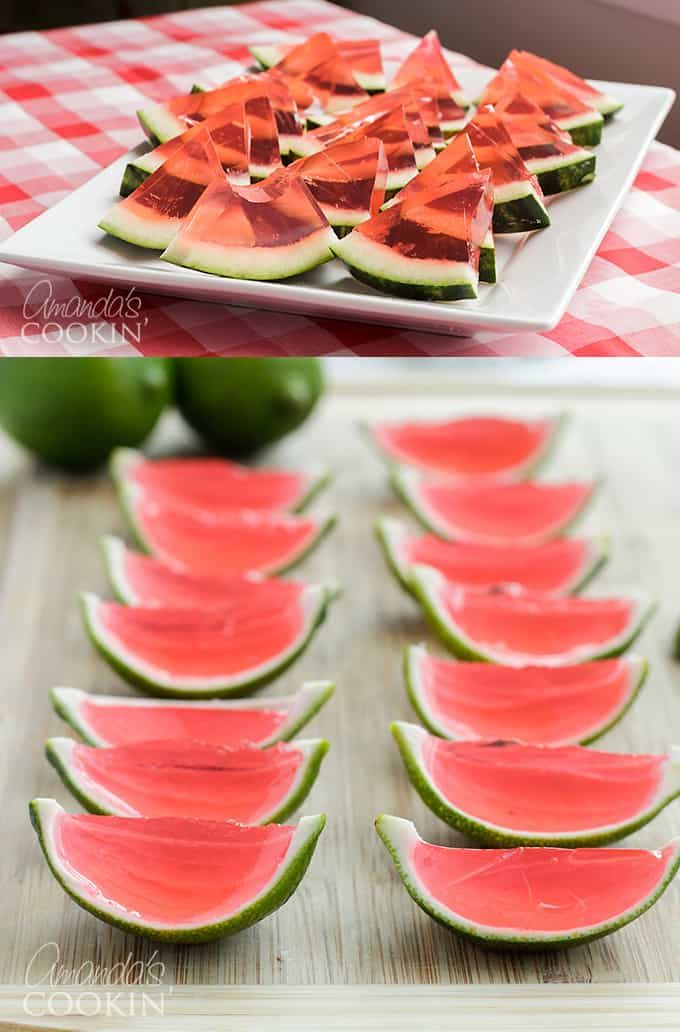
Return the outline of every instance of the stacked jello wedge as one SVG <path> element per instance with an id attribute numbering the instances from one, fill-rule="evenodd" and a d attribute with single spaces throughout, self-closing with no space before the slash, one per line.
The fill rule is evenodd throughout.
<path id="1" fill-rule="evenodd" d="M 431 655 L 423 645 L 407 647 L 404 664 L 405 688 L 423 725 L 395 722 L 391 729 L 412 785 L 435 815 L 486 848 L 452 848 L 423 842 L 411 821 L 383 814 L 375 824 L 410 894 L 429 915 L 460 933 L 484 942 L 536 946 L 570 945 L 601 936 L 632 920 L 654 903 L 680 866 L 680 838 L 658 850 L 597 848 L 637 830 L 680 793 L 680 750 L 671 746 L 666 754 L 631 755 L 586 748 L 625 714 L 645 680 L 646 661 L 626 652 L 653 611 L 652 601 L 637 589 L 610 596 L 578 594 L 607 559 L 607 539 L 565 536 L 594 494 L 593 481 L 529 480 L 550 450 L 561 421 L 485 418 L 370 426 L 371 439 L 389 463 L 391 485 L 428 533 L 422 534 L 395 520 L 381 520 L 376 531 L 391 572 L 422 607 L 423 615 L 453 659 Z"/>
<path id="2" fill-rule="evenodd" d="M 332 526 L 334 517 L 298 513 L 327 482 L 327 473 L 250 469 L 219 459 L 167 459 L 150 461 L 134 451 L 117 452 L 112 467 L 121 507 L 140 552 L 109 536 L 101 543 L 104 564 L 116 602 L 85 594 L 81 600 L 84 624 L 93 644 L 108 664 L 146 696 L 90 695 L 74 687 L 53 689 L 53 707 L 83 739 L 51 738 L 46 753 L 68 789 L 90 814 L 69 815 L 53 800 L 34 800 L 30 812 L 49 865 L 65 890 L 81 905 L 104 920 L 132 931 L 174 941 L 202 941 L 235 932 L 261 919 L 286 901 L 302 878 L 324 825 L 324 816 L 302 817 L 295 826 L 282 823 L 303 803 L 315 780 L 329 743 L 319 739 L 290 741 L 333 694 L 331 681 L 306 682 L 296 694 L 256 700 L 239 698 L 277 677 L 306 648 L 337 592 L 337 585 L 318 585 L 277 576 L 302 560 Z"/>

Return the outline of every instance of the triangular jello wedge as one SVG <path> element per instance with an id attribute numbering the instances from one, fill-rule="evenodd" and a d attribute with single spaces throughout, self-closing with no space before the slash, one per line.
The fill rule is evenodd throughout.
<path id="1" fill-rule="evenodd" d="M 197 132 L 186 142 L 158 169 L 127 197 L 115 204 L 99 223 L 99 227 L 111 235 L 130 243 L 156 250 L 162 250 L 168 245 L 211 182 L 226 183 L 226 178 L 207 128 L 199 127 Z"/>
<path id="2" fill-rule="evenodd" d="M 494 209 L 493 228 L 495 233 L 514 233 L 540 229 L 550 226 L 550 218 L 545 207 L 543 194 L 537 179 L 526 167 L 504 124 L 496 115 L 491 107 L 487 106 L 479 109 L 475 117 L 467 126 L 465 131 L 471 141 L 480 168 L 491 170 L 494 193 Z"/>
<path id="3" fill-rule="evenodd" d="M 480 171 L 472 145 L 467 134 L 461 133 L 444 148 L 431 163 L 404 187 L 395 197 L 388 201 L 385 207 L 399 204 L 406 198 L 411 199 L 420 192 L 442 187 L 451 182 L 452 177 L 460 175 L 474 175 Z M 495 247 L 491 225 L 480 247 L 479 270 L 479 278 L 481 282 L 495 283 L 497 278 L 496 272 Z"/>
<path id="4" fill-rule="evenodd" d="M 602 114 L 606 121 L 625 106 L 622 102 L 603 93 L 570 70 L 566 68 L 530 52 L 513 50 L 510 55 L 518 65 L 528 70 L 537 69 L 552 79 L 559 85 L 568 88 L 577 94 L 585 104 Z"/>
<path id="5" fill-rule="evenodd" d="M 573 142 L 583 146 L 596 146 L 601 139 L 603 116 L 592 108 L 583 103 L 577 94 L 535 70 L 530 75 L 526 70 L 518 68 L 511 58 L 507 58 L 496 75 L 487 85 L 479 101 L 480 105 L 495 105 L 504 98 L 514 95 L 518 90 L 540 107 L 544 112 L 559 128 L 568 132 Z"/>
<path id="6" fill-rule="evenodd" d="M 249 132 L 242 104 L 233 104 L 220 113 L 196 125 L 181 135 L 173 138 L 140 156 L 126 166 L 120 188 L 121 196 L 126 197 L 188 142 L 204 129 L 208 131 L 223 169 L 230 182 L 239 185 L 247 185 L 250 181 L 248 162 L 249 146 Z"/>
<path id="7" fill-rule="evenodd" d="M 456 300 L 477 297 L 479 249 L 487 234 L 492 219 L 493 197 L 489 173 L 453 177 L 448 185 L 429 191 L 422 191 L 385 210 L 357 227 L 352 233 L 332 245 L 333 252 L 346 263 L 356 278 L 384 292 L 410 298 L 433 300 Z"/>
<path id="8" fill-rule="evenodd" d="M 433 89 L 440 112 L 440 126 L 446 136 L 461 130 L 465 122 L 465 111 L 469 104 L 443 53 L 437 32 L 431 29 L 396 71 L 392 84 L 394 87 L 409 84 L 427 84 Z"/>
<path id="9" fill-rule="evenodd" d="M 378 211 L 384 199 L 387 174 L 387 166 L 381 141 L 370 138 L 333 144 L 324 151 L 299 160 L 289 167 L 290 171 L 298 172 L 317 202 L 327 220 L 339 234 L 347 231 Z"/>
<path id="10" fill-rule="evenodd" d="M 495 107 L 496 114 L 501 117 L 528 170 L 536 175 L 544 195 L 555 195 L 592 181 L 595 175 L 596 158 L 593 153 L 571 142 L 570 137 L 549 120 L 541 108 L 520 93 L 501 99 Z"/>
<path id="11" fill-rule="evenodd" d="M 299 176 L 281 169 L 262 183 L 246 187 L 232 187 L 227 183 L 216 184 L 207 190 L 193 214 L 161 257 L 182 266 L 233 278 L 261 280 L 278 280 L 299 274 L 329 259 L 335 236 L 317 203 Z"/>

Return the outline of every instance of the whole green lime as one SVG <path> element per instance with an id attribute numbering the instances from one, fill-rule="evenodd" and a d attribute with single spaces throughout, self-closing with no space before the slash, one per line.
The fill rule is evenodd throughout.
<path id="1" fill-rule="evenodd" d="M 282 437 L 300 425 L 312 411 L 323 390 L 323 376 L 320 361 L 314 358 L 217 358 L 213 359 L 176 359 L 176 398 L 178 407 L 187 422 L 217 450 L 232 456 L 247 455 Z"/>
<path id="2" fill-rule="evenodd" d="M 70 469 L 86 469 L 105 461 L 114 446 L 138 446 L 149 434 L 172 396 L 172 367 L 168 360 L 152 358 L 86 358 L 24 359 L 13 358 L 0 361 L 0 426 L 18 442 L 47 462 Z"/>

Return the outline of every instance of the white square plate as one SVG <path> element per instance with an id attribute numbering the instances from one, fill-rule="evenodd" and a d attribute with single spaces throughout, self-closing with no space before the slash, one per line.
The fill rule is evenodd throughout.
<path id="1" fill-rule="evenodd" d="M 160 260 L 157 255 L 107 237 L 96 225 L 115 199 L 126 162 L 146 149 L 145 144 L 127 154 L 0 244 L 0 260 L 38 271 L 115 284 L 166 295 L 319 316 L 326 316 L 435 332 L 463 334 L 477 329 L 510 330 L 547 330 L 557 325 L 634 179 L 647 150 L 674 101 L 674 91 L 659 87 L 600 82 L 595 85 L 624 102 L 625 108 L 605 128 L 601 145 L 597 149 L 597 176 L 593 183 L 550 201 L 551 228 L 529 235 L 497 236 L 498 284 L 481 286 L 478 300 L 458 302 L 423 302 L 387 296 L 357 282 L 337 259 L 304 275 L 274 283 L 235 280 L 183 269 Z M 469 97 L 478 96 L 492 72 L 474 67 L 461 74 L 462 86 Z"/>

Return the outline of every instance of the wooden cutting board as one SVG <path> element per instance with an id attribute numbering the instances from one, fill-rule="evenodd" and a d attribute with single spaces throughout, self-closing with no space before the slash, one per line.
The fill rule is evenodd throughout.
<path id="1" fill-rule="evenodd" d="M 0 625 L 2 629 L 0 753 L 3 837 L 0 852 L 0 984 L 23 986 L 32 956 L 44 943 L 58 943 L 62 968 L 77 982 L 81 964 L 94 960 L 106 969 L 130 956 L 147 964 L 156 956 L 164 966 L 163 981 L 178 986 L 401 984 L 425 983 L 434 985 L 560 983 L 666 983 L 680 980 L 680 878 L 648 915 L 613 936 L 570 952 L 484 952 L 435 925 L 409 900 L 373 830 L 373 818 L 384 811 L 413 818 L 423 835 L 446 845 L 463 841 L 429 813 L 411 788 L 387 729 L 391 719 L 414 719 L 400 679 L 402 646 L 429 637 L 417 607 L 398 589 L 385 568 L 372 534 L 372 523 L 380 514 L 405 515 L 386 485 L 383 468 L 355 427 L 357 418 L 435 415 L 466 410 L 541 413 L 568 407 L 572 418 L 545 476 L 606 476 L 602 492 L 581 526 L 585 532 L 611 532 L 612 560 L 590 591 L 601 593 L 625 587 L 645 588 L 657 596 L 660 608 L 637 647 L 652 664 L 648 684 L 626 719 L 600 743 L 614 750 L 663 751 L 680 739 L 680 668 L 668 656 L 680 616 L 680 406 L 675 398 L 575 394 L 447 392 L 435 383 L 415 396 L 372 391 L 332 394 L 304 429 L 267 456 L 268 461 L 289 465 L 325 462 L 335 469 L 336 482 L 317 507 L 334 507 L 341 517 L 337 531 L 302 568 L 309 579 L 339 577 L 346 591 L 308 652 L 270 691 L 287 693 L 306 678 L 335 678 L 337 694 L 305 733 L 326 736 L 333 745 L 304 812 L 327 812 L 328 825 L 306 879 L 293 899 L 276 916 L 232 939 L 204 946 L 159 946 L 107 927 L 68 900 L 49 874 L 28 820 L 27 803 L 35 795 L 54 796 L 72 810 L 75 806 L 42 756 L 44 738 L 69 732 L 51 711 L 46 693 L 54 683 L 101 691 L 128 691 L 96 656 L 83 633 L 75 598 L 79 588 L 106 592 L 97 552 L 98 535 L 124 530 L 107 477 L 73 478 L 34 468 L 7 443 L 0 454 Z M 680 800 L 630 840 L 645 847 L 659 846 L 680 831 Z M 178 440 L 178 424 L 170 420 L 158 444 L 161 449 Z"/>

